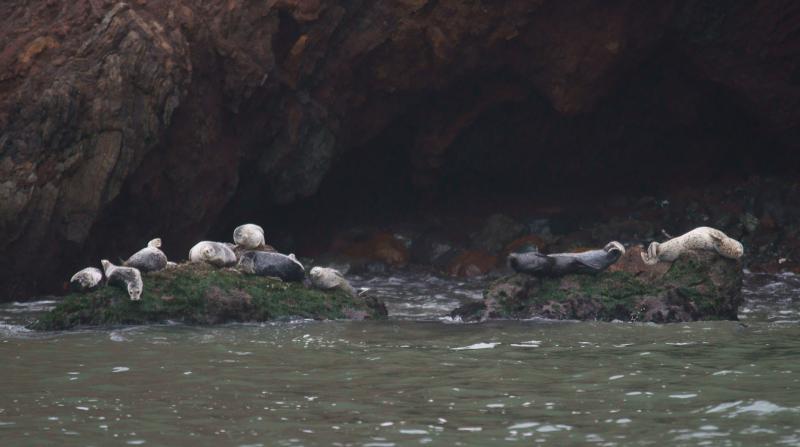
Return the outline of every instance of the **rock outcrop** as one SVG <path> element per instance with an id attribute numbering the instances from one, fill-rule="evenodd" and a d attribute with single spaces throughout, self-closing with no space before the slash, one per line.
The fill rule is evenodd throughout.
<path id="1" fill-rule="evenodd" d="M 255 322 L 302 318 L 321 319 L 380 319 L 388 316 L 383 302 L 373 297 L 354 296 L 340 290 L 322 291 L 308 288 L 299 283 L 285 283 L 276 279 L 243 274 L 233 269 L 219 269 L 197 264 L 183 264 L 173 268 L 149 274 L 144 277 L 145 285 L 141 300 L 131 301 L 123 289 L 109 286 L 103 287 L 89 293 L 68 295 L 54 308 L 29 327 L 38 330 L 64 330 L 82 326 L 105 327 L 162 323 L 169 321 L 203 325 L 233 322 Z"/>
<path id="2" fill-rule="evenodd" d="M 615 264 L 606 271 L 598 274 L 571 274 L 560 277 L 539 278 L 524 274 L 517 274 L 497 280 L 486 290 L 483 302 L 471 304 L 455 310 L 451 315 L 467 321 L 480 321 L 488 319 L 526 319 L 533 318 L 610 321 L 614 320 L 664 323 L 703 320 L 736 320 L 738 308 L 742 301 L 741 287 L 743 274 L 740 261 L 720 257 L 714 253 L 700 252 L 689 252 L 673 262 L 660 262 L 654 265 L 646 265 L 641 258 L 641 247 L 633 247 Z"/>
<path id="3" fill-rule="evenodd" d="M 244 206 L 273 206 L 313 195 L 341 155 L 351 150 L 380 151 L 380 135 L 402 134 L 411 177 L 416 188 L 431 188 L 456 155 L 483 169 L 494 169 L 513 179 L 530 172 L 517 158 L 474 153 L 470 147 L 499 147 L 535 158 L 553 154 L 577 156 L 583 163 L 549 163 L 554 177 L 607 171 L 607 159 L 630 160 L 630 150 L 662 153 L 663 135 L 702 135 L 674 142 L 698 159 L 688 176 L 716 163 L 734 142 L 766 141 L 777 150 L 791 146 L 799 137 L 800 91 L 796 84 L 800 61 L 795 55 L 800 13 L 795 1 L 751 2 L 666 1 L 655 4 L 624 0 L 609 2 L 543 0 L 365 2 L 357 0 L 175 1 L 13 0 L 0 3 L 0 211 L 0 300 L 57 288 L 59 278 L 105 253 L 130 253 L 147 234 L 161 234 L 180 253 L 204 236 L 233 199 Z M 482 142 L 483 123 L 514 125 L 518 133 L 496 132 L 514 141 L 495 144 L 462 144 L 461 139 Z M 708 121 L 719 110 L 744 110 L 746 124 Z M 664 77 L 650 74 L 662 72 L 659 60 L 673 69 Z M 742 137 L 718 129 L 753 130 Z M 503 114 L 521 108 L 514 120 Z"/>

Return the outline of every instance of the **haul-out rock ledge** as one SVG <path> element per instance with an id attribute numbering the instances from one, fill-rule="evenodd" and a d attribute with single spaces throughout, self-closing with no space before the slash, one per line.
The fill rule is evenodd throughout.
<path id="1" fill-rule="evenodd" d="M 124 289 L 115 287 L 103 287 L 85 294 L 74 293 L 67 296 L 52 310 L 30 325 L 31 330 L 62 330 L 85 326 L 102 327 L 162 323 L 170 321 L 202 325 L 235 322 L 256 322 L 305 318 L 321 320 L 336 319 L 381 319 L 387 317 L 387 309 L 381 300 L 368 296 L 354 296 L 339 290 L 324 291 L 309 288 L 300 283 L 290 283 L 271 278 L 245 274 L 233 269 L 219 269 L 203 264 L 180 264 L 174 268 L 146 274 L 147 285 L 138 301 L 132 301 Z"/>
<path id="2" fill-rule="evenodd" d="M 632 247 L 609 269 L 594 275 L 570 274 L 559 277 L 537 277 L 519 273 L 496 280 L 485 291 L 483 301 L 469 304 L 454 310 L 451 315 L 466 321 L 481 321 L 489 319 L 528 319 L 533 318 L 612 321 L 616 320 L 664 323 L 703 320 L 736 320 L 738 308 L 742 301 L 741 289 L 743 274 L 741 260 L 725 258 L 709 251 L 694 251 L 685 253 L 673 262 L 661 262 L 650 266 L 642 260 L 642 247 Z"/>

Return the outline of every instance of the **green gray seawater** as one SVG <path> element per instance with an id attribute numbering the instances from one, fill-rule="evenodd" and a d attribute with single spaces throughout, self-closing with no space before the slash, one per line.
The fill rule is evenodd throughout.
<path id="1" fill-rule="evenodd" d="M 303 322 L 213 327 L 159 326 L 42 334 L 26 332 L 17 323 L 30 317 L 36 305 L 6 305 L 0 332 L 0 446 L 92 446 L 121 445 L 172 446 L 343 445 L 364 446 L 459 445 L 800 445 L 800 278 L 793 276 L 749 276 L 742 322 L 704 322 L 663 325 L 619 323 L 525 321 L 460 324 L 437 320 L 372 322 Z M 389 309 L 416 309 L 414 316 L 432 318 L 444 311 L 430 306 L 431 301 L 448 307 L 454 296 L 444 279 L 373 278 L 373 286 L 395 282 L 396 290 L 424 290 L 427 283 L 434 289 L 428 299 L 397 294 Z M 392 286 L 381 290 L 391 295 Z"/>

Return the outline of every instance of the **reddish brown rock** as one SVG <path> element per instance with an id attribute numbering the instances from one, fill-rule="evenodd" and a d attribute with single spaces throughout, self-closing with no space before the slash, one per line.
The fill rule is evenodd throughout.
<path id="1" fill-rule="evenodd" d="M 540 251 L 544 252 L 548 244 L 543 238 L 537 235 L 527 235 L 516 239 L 507 245 L 503 251 L 503 258 L 507 257 L 508 254 L 517 252 L 521 249 L 536 247 Z"/>
<path id="2" fill-rule="evenodd" d="M 607 272 L 625 272 L 642 279 L 649 281 L 653 281 L 663 276 L 670 268 L 672 264 L 663 262 L 650 265 L 645 263 L 641 256 L 644 251 L 643 246 L 634 246 L 628 248 L 623 256 L 614 264 L 608 267 Z"/>
<path id="3" fill-rule="evenodd" d="M 487 252 L 481 251 L 465 251 L 456 257 L 447 268 L 447 273 L 452 276 L 465 277 L 470 277 L 479 276 L 487 273 L 496 268 L 498 261 L 498 257 Z"/>
<path id="4" fill-rule="evenodd" d="M 352 241 L 341 240 L 335 241 L 331 248 L 331 252 L 347 257 L 358 260 L 373 261 L 381 262 L 392 267 L 403 267 L 409 262 L 409 252 L 403 242 L 390 233 L 382 232 L 378 232 L 373 234 L 362 240 Z"/>
<path id="5" fill-rule="evenodd" d="M 748 141 L 774 141 L 777 148 L 793 147 L 800 133 L 800 91 L 795 80 L 800 64 L 794 52 L 800 13 L 794 2 L 660 2 L 656 5 L 633 1 L 414 1 L 361 3 L 347 0 L 189 1 L 11 0 L 0 4 L 0 209 L 0 300 L 56 288 L 66 274 L 103 257 L 123 256 L 154 232 L 162 236 L 168 249 L 181 254 L 207 233 L 234 198 L 244 207 L 262 209 L 312 196 L 342 154 L 353 149 L 389 150 L 370 143 L 396 126 L 408 129 L 409 176 L 418 187 L 433 188 L 454 157 L 500 172 L 502 178 L 527 175 L 534 170 L 514 157 L 475 155 L 463 139 L 515 155 L 530 153 L 538 171 L 556 178 L 581 178 L 596 171 L 608 178 L 609 160 L 631 160 L 641 152 L 662 153 L 662 136 L 691 135 L 717 115 L 706 108 L 705 94 L 721 96 L 719 110 L 744 110 L 758 133 Z M 684 145 L 699 161 L 675 170 L 687 178 L 701 179 L 731 143 L 724 135 L 713 141 L 694 137 Z M 481 130 L 506 139 L 498 142 L 481 138 Z M 509 123 L 514 132 L 497 131 L 494 123 Z M 648 84 L 637 84 L 639 79 L 663 71 Z M 512 121 L 502 114 L 517 109 Z M 560 162 L 567 155 L 580 162 Z M 739 128 L 736 122 L 720 128 Z"/>

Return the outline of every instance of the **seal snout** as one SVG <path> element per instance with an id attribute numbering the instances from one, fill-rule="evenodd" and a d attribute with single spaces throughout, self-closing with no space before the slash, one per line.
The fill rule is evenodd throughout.
<path id="1" fill-rule="evenodd" d="M 139 288 L 135 283 L 131 282 L 127 284 L 127 290 L 129 294 L 130 299 L 133 301 L 137 301 L 141 299 L 141 295 L 142 291 L 140 287 Z"/>

